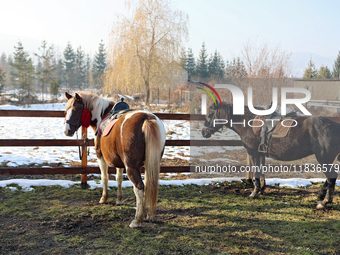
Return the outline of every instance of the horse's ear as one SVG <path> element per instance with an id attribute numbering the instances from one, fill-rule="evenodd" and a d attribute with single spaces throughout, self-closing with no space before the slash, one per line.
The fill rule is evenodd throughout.
<path id="1" fill-rule="evenodd" d="M 82 101 L 82 99 L 76 92 L 75 97 L 75 99 L 80 102 Z"/>
<path id="2" fill-rule="evenodd" d="M 72 98 L 72 94 L 71 96 L 68 92 L 65 92 L 65 95 L 68 100 Z"/>

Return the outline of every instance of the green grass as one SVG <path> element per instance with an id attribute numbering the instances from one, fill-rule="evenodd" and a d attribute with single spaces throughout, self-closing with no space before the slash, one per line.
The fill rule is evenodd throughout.
<path id="1" fill-rule="evenodd" d="M 12 191 L 5 188 L 0 188 L 0 254 L 18 254 L 22 253 L 37 254 L 340 254 L 340 248 L 340 201 L 338 192 L 329 210 L 323 211 L 315 210 L 316 202 L 316 185 L 307 188 L 291 189 L 279 187 L 267 188 L 266 195 L 254 200 L 248 198 L 249 192 L 242 183 L 225 184 L 221 183 L 219 188 L 215 185 L 203 186 L 192 185 L 180 187 L 174 186 L 160 186 L 159 199 L 156 221 L 151 223 L 144 223 L 144 227 L 139 229 L 130 229 L 128 226 L 135 214 L 135 199 L 132 188 L 123 189 L 125 204 L 121 206 L 115 206 L 116 189 L 111 189 L 109 203 L 104 205 L 98 204 L 102 189 L 84 190 L 76 186 L 66 189 L 57 186 L 45 187 L 35 187 L 35 191 L 25 192 L 20 190 Z"/>

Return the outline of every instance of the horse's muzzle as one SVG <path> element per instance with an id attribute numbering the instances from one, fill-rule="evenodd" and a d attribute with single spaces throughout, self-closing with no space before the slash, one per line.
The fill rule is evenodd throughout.
<path id="1" fill-rule="evenodd" d="M 74 135 L 75 131 L 76 130 L 72 130 L 74 129 L 69 126 L 71 125 L 66 124 L 64 128 L 64 134 L 67 136 L 72 137 Z"/>
<path id="2" fill-rule="evenodd" d="M 208 128 L 204 127 L 202 130 L 202 136 L 206 138 L 210 138 L 212 134 L 209 132 Z"/>
<path id="3" fill-rule="evenodd" d="M 74 133 L 70 128 L 69 130 L 65 130 L 64 133 L 66 136 L 73 136 L 74 134 Z"/>

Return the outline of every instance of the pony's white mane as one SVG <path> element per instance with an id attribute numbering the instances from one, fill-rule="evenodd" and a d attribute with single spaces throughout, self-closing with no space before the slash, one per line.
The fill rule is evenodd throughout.
<path id="1" fill-rule="evenodd" d="M 95 94 L 87 92 L 79 92 L 78 94 L 80 95 L 83 101 L 84 105 L 84 107 L 90 111 L 92 116 L 91 120 L 93 120 L 97 119 L 97 124 L 99 124 L 101 120 L 101 116 L 102 116 L 109 105 L 114 103 L 113 99 L 108 97 L 101 97 Z"/>

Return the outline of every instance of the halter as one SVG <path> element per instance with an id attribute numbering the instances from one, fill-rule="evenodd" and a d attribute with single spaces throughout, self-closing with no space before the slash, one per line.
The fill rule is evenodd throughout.
<path id="1" fill-rule="evenodd" d="M 79 117 L 76 122 L 69 120 L 67 120 L 64 122 L 75 127 L 76 129 L 77 130 L 80 126 L 81 125 L 86 128 L 88 128 L 90 124 L 91 119 L 91 115 L 89 111 L 84 106 L 84 104 L 79 103 L 75 103 L 74 106 L 81 106 L 81 111 Z"/>
<path id="2" fill-rule="evenodd" d="M 76 122 L 69 120 L 67 120 L 64 122 L 75 127 L 76 129 L 76 134 L 78 143 L 79 157 L 81 161 L 84 155 L 85 147 L 89 145 L 89 141 L 88 138 L 85 138 L 82 146 L 79 144 L 78 135 L 78 129 L 80 126 L 81 125 L 86 128 L 89 127 L 91 119 L 91 115 L 89 111 L 84 106 L 84 104 L 79 103 L 75 103 L 74 106 L 80 106 L 81 108 L 80 112 L 79 117 Z M 80 147 L 82 147 L 82 152 L 81 151 Z M 88 151 L 88 156 L 89 154 L 89 149 Z"/>
<path id="3" fill-rule="evenodd" d="M 73 126 L 77 129 L 80 127 L 80 123 L 82 115 L 84 109 L 84 105 L 79 103 L 76 103 L 73 105 L 77 106 L 81 106 L 81 112 L 77 121 L 75 122 L 74 122 L 70 120 L 66 120 L 65 123 Z"/>
<path id="4" fill-rule="evenodd" d="M 206 128 L 205 130 L 211 135 L 215 133 L 216 132 L 214 128 L 212 128 L 211 123 L 210 124 L 211 120 L 206 119 L 204 125 L 205 129 Z M 215 111 L 214 115 L 215 117 L 216 111 L 216 110 L 213 111 Z"/>

